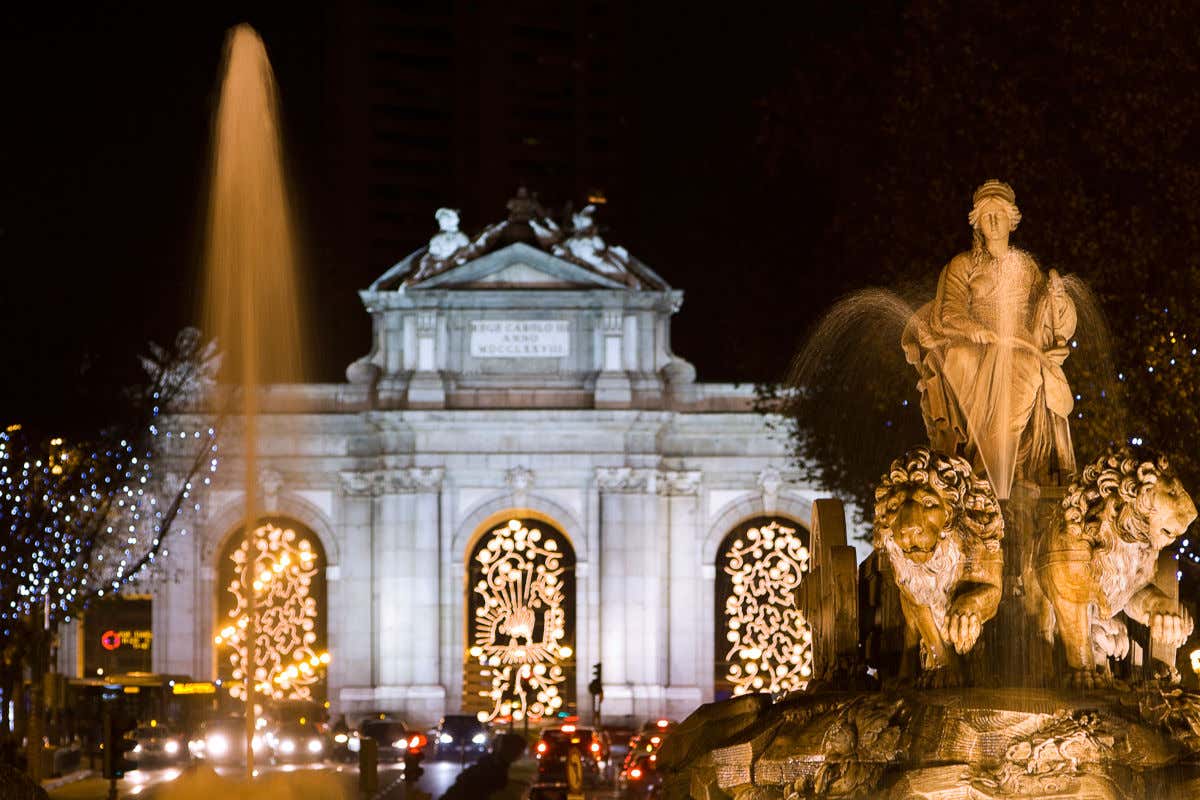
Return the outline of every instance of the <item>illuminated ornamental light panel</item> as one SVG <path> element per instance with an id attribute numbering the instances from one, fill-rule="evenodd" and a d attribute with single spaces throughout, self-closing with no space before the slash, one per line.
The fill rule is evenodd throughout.
<path id="1" fill-rule="evenodd" d="M 309 536 L 289 528 L 267 523 L 255 529 L 253 536 L 254 556 L 248 553 L 246 537 L 237 534 L 237 545 L 228 556 L 234 567 L 225 591 L 232 597 L 231 607 L 223 614 L 225 625 L 213 640 L 223 651 L 231 668 L 230 696 L 244 700 L 249 591 L 255 592 L 256 614 L 256 656 L 255 685 L 260 697 L 278 700 L 314 700 L 313 689 L 322 679 L 323 668 L 330 663 L 330 655 L 318 649 L 318 603 L 313 594 L 314 583 L 322 572 L 321 556 Z"/>
<path id="2" fill-rule="evenodd" d="M 726 638 L 730 645 L 725 659 L 730 663 L 726 678 L 732 685 L 734 695 L 758 692 L 780 693 L 805 688 L 812 673 L 811 629 L 798 604 L 797 591 L 809 565 L 809 552 L 795 530 L 772 521 L 765 525 L 747 530 L 744 539 L 738 537 L 726 551 L 724 569 L 731 581 L 731 592 L 725 601 Z"/>
<path id="3" fill-rule="evenodd" d="M 491 678 L 491 690 L 478 693 L 490 702 L 491 710 L 478 712 L 481 721 L 510 716 L 515 720 L 553 715 L 564 705 L 560 687 L 565 677 L 563 663 L 572 657 L 572 650 L 564 641 L 566 636 L 564 600 L 564 546 L 554 534 L 528 527 L 513 519 L 503 527 L 493 530 L 474 556 L 481 574 L 474 586 L 474 632 L 470 654 L 483 668 L 481 675 Z"/>

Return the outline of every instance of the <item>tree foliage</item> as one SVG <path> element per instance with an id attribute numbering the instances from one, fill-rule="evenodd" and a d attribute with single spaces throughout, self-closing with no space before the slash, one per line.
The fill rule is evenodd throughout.
<path id="1" fill-rule="evenodd" d="M 169 533 L 185 534 L 182 522 L 197 506 L 197 492 L 216 468 L 216 429 L 208 424 L 194 431 L 161 430 L 160 414 L 170 405 L 193 394 L 211 374 L 215 361 L 212 346 L 204 347 L 195 331 L 184 331 L 172 351 L 152 345 L 153 357 L 144 359 L 148 382 L 128 392 L 126 416 L 88 438 L 69 439 L 12 424 L 0 432 L 0 633 L 0 651 L 4 651 L 5 697 L 10 697 L 15 666 L 26 664 L 36 683 L 45 669 L 52 634 L 61 623 L 77 618 L 91 602 L 146 576 L 168 551 L 166 545 Z M 170 474 L 161 466 L 164 459 L 178 471 Z"/>

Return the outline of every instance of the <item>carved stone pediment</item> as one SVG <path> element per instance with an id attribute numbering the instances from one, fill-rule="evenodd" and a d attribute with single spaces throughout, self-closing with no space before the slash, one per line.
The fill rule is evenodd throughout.
<path id="1" fill-rule="evenodd" d="M 444 467 L 409 467 L 407 468 L 390 470 L 380 474 L 380 490 L 382 494 L 413 492 L 433 492 L 440 491 L 444 475 Z"/>
<path id="2" fill-rule="evenodd" d="M 338 491 L 341 496 L 353 497 L 370 496 L 376 493 L 378 484 L 376 472 L 360 472 L 344 471 L 339 473 L 338 480 Z"/>
<path id="3" fill-rule="evenodd" d="M 675 496 L 684 495 L 694 495 L 698 493 L 702 478 L 702 472 L 697 470 L 688 470 L 684 471 L 664 471 L 660 473 L 659 492 L 665 495 Z"/>
<path id="4" fill-rule="evenodd" d="M 658 471 L 653 469 L 626 467 L 601 467 L 596 470 L 596 479 L 598 488 L 603 492 L 654 493 L 657 486 Z"/>

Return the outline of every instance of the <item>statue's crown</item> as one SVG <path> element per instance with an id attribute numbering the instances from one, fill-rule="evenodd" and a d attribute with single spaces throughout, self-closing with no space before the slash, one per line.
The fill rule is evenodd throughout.
<path id="1" fill-rule="evenodd" d="M 973 205 L 977 205 L 983 200 L 990 197 L 998 197 L 1010 203 L 1015 205 L 1015 192 L 1009 184 L 996 179 L 989 179 L 976 189 L 973 196 Z"/>

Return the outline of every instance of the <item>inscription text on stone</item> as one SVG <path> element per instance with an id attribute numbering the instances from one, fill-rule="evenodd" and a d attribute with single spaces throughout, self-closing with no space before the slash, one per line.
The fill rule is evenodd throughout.
<path id="1" fill-rule="evenodd" d="M 471 322 L 470 355 L 476 358 L 512 357 L 521 358 L 538 358 L 567 357 L 570 352 L 570 321 L 560 320 L 528 321 L 524 320 L 475 320 Z"/>

